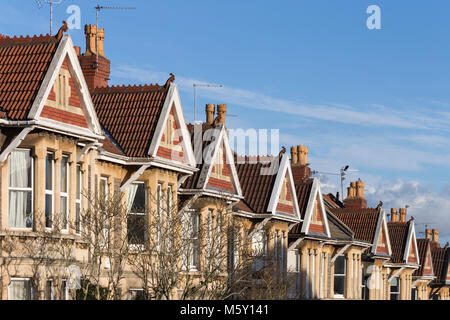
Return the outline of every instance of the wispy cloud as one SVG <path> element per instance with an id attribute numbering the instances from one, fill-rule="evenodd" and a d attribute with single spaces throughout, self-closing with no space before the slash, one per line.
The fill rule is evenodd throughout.
<path id="1" fill-rule="evenodd" d="M 288 100 L 272 97 L 259 92 L 243 89 L 225 86 L 219 89 L 213 88 L 203 91 L 198 94 L 205 97 L 225 100 L 229 103 L 249 108 L 287 114 L 336 123 L 409 129 L 431 129 L 437 127 L 444 129 L 450 127 L 450 119 L 436 119 L 432 117 L 425 117 L 425 110 L 404 110 L 378 105 L 373 105 L 369 108 L 360 108 L 347 105 L 332 103 L 327 105 L 309 104 L 300 104 Z M 132 80 L 140 82 L 160 82 L 167 78 L 167 74 L 149 69 L 138 68 L 124 65 L 118 67 L 113 70 L 113 75 L 118 78 Z M 176 82 L 181 90 L 191 92 L 193 83 L 205 83 L 204 81 L 181 76 L 177 76 Z"/>

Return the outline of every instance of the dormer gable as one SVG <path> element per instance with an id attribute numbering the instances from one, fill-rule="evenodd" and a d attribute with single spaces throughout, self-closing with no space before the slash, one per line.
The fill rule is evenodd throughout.
<path id="1" fill-rule="evenodd" d="M 329 237 L 331 237 L 325 206 L 323 200 L 322 194 L 320 188 L 320 182 L 318 178 L 314 178 L 312 187 L 303 221 L 302 226 L 301 232 L 310 235 L 319 235 Z"/>
<path id="2" fill-rule="evenodd" d="M 404 257 L 404 261 L 407 263 L 416 264 L 420 264 L 419 257 L 419 253 L 416 239 L 415 230 L 415 226 L 413 221 L 409 222 L 409 227 L 407 241 L 405 249 Z"/>
<path id="3" fill-rule="evenodd" d="M 379 212 L 378 218 L 377 225 L 371 251 L 376 255 L 384 255 L 391 256 L 392 252 L 389 234 L 388 230 L 386 214 L 384 209 L 381 209 L 380 214 Z"/>

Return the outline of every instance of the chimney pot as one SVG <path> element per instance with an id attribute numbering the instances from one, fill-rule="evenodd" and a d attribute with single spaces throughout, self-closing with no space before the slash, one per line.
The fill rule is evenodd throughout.
<path id="1" fill-rule="evenodd" d="M 215 105 L 213 104 L 207 104 L 205 109 L 206 115 L 206 123 L 210 125 L 212 125 L 214 121 Z"/>
<path id="2" fill-rule="evenodd" d="M 219 119 L 219 123 L 223 123 L 225 124 L 226 119 L 226 115 L 227 105 L 225 104 L 219 104 L 217 107 L 217 114 Z"/>
<path id="3" fill-rule="evenodd" d="M 439 241 L 439 230 L 437 229 L 432 229 L 432 241 L 436 243 L 440 242 Z"/>
<path id="4" fill-rule="evenodd" d="M 426 239 L 430 240 L 431 242 L 432 240 L 432 230 L 430 229 L 425 229 L 426 237 Z"/>
<path id="5" fill-rule="evenodd" d="M 364 192 L 364 182 L 360 180 L 359 179 L 356 183 L 356 197 L 361 199 L 365 199 Z"/>
<path id="6" fill-rule="evenodd" d="M 391 208 L 391 222 L 398 222 L 398 217 L 399 219 L 398 215 L 397 210 L 396 208 Z"/>
<path id="7" fill-rule="evenodd" d="M 307 146 L 298 145 L 297 147 L 298 151 L 298 164 L 304 166 L 307 164 L 308 150 Z"/>
<path id="8" fill-rule="evenodd" d="M 399 215 L 400 222 L 405 223 L 406 223 L 406 218 L 407 212 L 406 208 L 400 208 L 399 211 L 400 214 Z"/>
<path id="9" fill-rule="evenodd" d="M 296 165 L 298 162 L 298 148 L 296 147 L 291 147 L 291 161 L 292 165 Z"/>

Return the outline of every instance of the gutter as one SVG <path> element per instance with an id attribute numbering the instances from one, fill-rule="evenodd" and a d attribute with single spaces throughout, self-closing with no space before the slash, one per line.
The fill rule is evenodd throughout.
<path id="1" fill-rule="evenodd" d="M 30 126 L 32 127 L 27 127 L 22 130 L 11 142 L 3 151 L 0 155 L 0 163 L 4 162 L 8 156 L 10 152 L 18 146 L 19 146 L 22 141 L 24 140 L 28 133 L 35 129 L 35 126 Z"/>

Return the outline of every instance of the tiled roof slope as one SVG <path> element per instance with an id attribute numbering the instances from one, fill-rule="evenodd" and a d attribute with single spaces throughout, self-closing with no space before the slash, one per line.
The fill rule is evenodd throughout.
<path id="1" fill-rule="evenodd" d="M 439 284 L 445 282 L 445 277 L 446 275 L 444 274 L 447 266 L 448 260 L 446 251 L 449 249 L 445 248 L 441 248 L 439 244 L 438 246 L 432 246 L 432 258 L 434 273 L 436 277 L 436 278 L 434 282 Z"/>
<path id="2" fill-rule="evenodd" d="M 168 92 L 168 86 L 161 86 L 155 85 L 110 87 L 94 89 L 91 93 L 92 98 L 100 123 L 111 135 L 125 155 L 131 157 L 146 157 Z"/>
<path id="3" fill-rule="evenodd" d="M 337 240 L 345 240 L 349 241 L 353 240 L 353 232 L 334 215 L 328 212 L 327 211 L 327 215 L 328 225 L 329 225 L 331 238 Z"/>
<path id="4" fill-rule="evenodd" d="M 418 248 L 420 265 L 419 269 L 415 270 L 413 274 L 413 276 L 421 276 L 423 275 L 424 267 L 426 259 L 426 255 L 429 243 L 430 243 L 430 240 L 426 239 L 417 239 L 417 244 Z"/>
<path id="5" fill-rule="evenodd" d="M 253 158 L 245 157 L 244 161 L 238 161 L 236 164 L 237 173 L 243 194 L 244 199 L 242 200 L 243 204 L 237 204 L 235 208 L 248 208 L 254 213 L 267 213 L 267 209 L 276 178 L 277 174 L 269 175 L 261 175 L 261 168 L 270 167 L 270 164 L 262 163 L 259 157 Z M 265 157 L 265 159 L 274 159 L 270 157 Z M 257 161 L 257 163 L 253 163 L 252 159 Z"/>
<path id="6" fill-rule="evenodd" d="M 410 222 L 390 222 L 387 224 L 391 246 L 392 251 L 391 260 L 394 263 L 401 263 L 405 262 L 403 257 L 404 257 L 405 248 L 406 248 L 408 234 Z"/>
<path id="7" fill-rule="evenodd" d="M 57 49 L 60 40 L 55 37 L 49 35 L 41 36 L 13 38 L 7 37 L 0 37 L 0 106 L 1 108 L 0 117 L 12 120 L 21 120 L 26 119 Z"/>
<path id="8" fill-rule="evenodd" d="M 373 243 L 380 211 L 372 208 L 358 209 L 334 208 L 328 209 L 341 221 L 347 226 L 354 232 L 354 238 L 358 240 L 364 241 L 369 243 Z"/>

